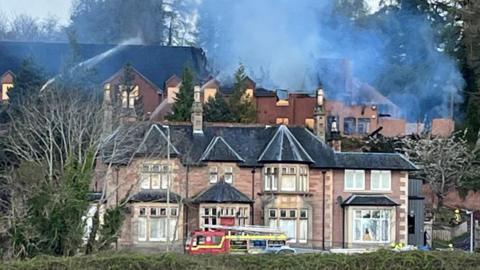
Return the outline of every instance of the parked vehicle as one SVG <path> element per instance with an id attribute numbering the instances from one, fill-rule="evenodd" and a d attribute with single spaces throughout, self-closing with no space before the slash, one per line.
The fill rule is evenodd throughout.
<path id="1" fill-rule="evenodd" d="M 233 226 L 211 225 L 203 227 L 206 230 L 197 230 L 192 232 L 188 238 L 186 244 L 186 250 L 188 254 L 257 254 L 264 253 L 287 254 L 294 254 L 296 250 L 286 246 L 287 237 L 282 231 L 275 229 L 257 226 Z"/>

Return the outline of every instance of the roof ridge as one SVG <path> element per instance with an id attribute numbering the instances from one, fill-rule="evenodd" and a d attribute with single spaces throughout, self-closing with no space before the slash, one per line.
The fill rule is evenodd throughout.
<path id="1" fill-rule="evenodd" d="M 245 162 L 245 159 L 240 156 L 226 141 L 222 136 L 218 136 L 213 137 L 207 147 L 202 154 L 202 155 L 200 158 L 201 161 L 204 161 L 209 156 L 212 149 L 214 149 L 218 142 L 221 141 L 234 155 L 237 159 L 243 162 Z"/>

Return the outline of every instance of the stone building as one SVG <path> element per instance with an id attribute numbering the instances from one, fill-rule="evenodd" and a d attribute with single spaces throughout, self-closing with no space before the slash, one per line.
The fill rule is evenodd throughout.
<path id="1" fill-rule="evenodd" d="M 111 135 L 103 150 L 103 157 L 98 163 L 98 170 L 105 172 L 91 185 L 95 192 L 105 192 L 107 207 L 124 200 L 128 201 L 128 209 L 118 244 L 119 248 L 160 250 L 165 248 L 169 238 L 174 246 L 180 249 L 190 231 L 201 229 L 206 224 L 243 225 L 253 224 L 279 228 L 286 232 L 291 245 L 326 249 L 338 247 L 372 247 L 387 246 L 394 242 L 407 243 L 408 172 L 417 168 L 400 154 L 384 153 L 352 153 L 342 152 L 335 136 L 326 137 L 326 120 L 323 99 L 323 91 L 317 91 L 314 125 L 314 132 L 302 127 L 291 127 L 284 125 L 271 125 L 209 124 L 203 122 L 201 89 L 196 86 L 192 123 L 127 122 Z"/>

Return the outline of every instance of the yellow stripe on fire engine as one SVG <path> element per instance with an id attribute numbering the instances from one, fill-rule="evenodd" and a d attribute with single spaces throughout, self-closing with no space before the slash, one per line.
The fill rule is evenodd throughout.
<path id="1" fill-rule="evenodd" d="M 279 240 L 279 241 L 283 240 L 287 240 L 287 239 L 286 235 L 228 235 L 227 234 L 226 239 L 233 240 Z"/>

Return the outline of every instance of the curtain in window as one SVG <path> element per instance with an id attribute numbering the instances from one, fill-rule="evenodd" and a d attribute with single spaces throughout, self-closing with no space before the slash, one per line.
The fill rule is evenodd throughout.
<path id="1" fill-rule="evenodd" d="M 308 220 L 304 219 L 300 219 L 302 220 L 299 220 L 299 241 L 302 242 L 307 242 L 308 232 Z"/>
<path id="2" fill-rule="evenodd" d="M 287 237 L 293 239 L 291 240 L 296 240 L 296 220 L 280 219 L 279 222 L 279 228 L 286 233 Z"/>
<path id="3" fill-rule="evenodd" d="M 159 218 L 151 218 L 150 221 L 150 240 L 156 241 L 160 240 L 160 234 L 161 230 L 160 225 L 161 223 Z"/>
<path id="4" fill-rule="evenodd" d="M 296 175 L 282 175 L 282 181 L 281 183 L 283 192 L 284 191 L 295 191 L 296 189 Z"/>
<path id="5" fill-rule="evenodd" d="M 174 240 L 178 239 L 176 238 L 177 234 L 175 234 L 176 222 L 177 221 L 176 218 L 170 218 L 169 221 L 169 227 L 170 225 L 169 231 L 170 229 L 169 234 L 170 234 L 169 239 Z"/>
<path id="6" fill-rule="evenodd" d="M 138 240 L 141 241 L 145 241 L 146 239 L 146 218 L 142 217 L 139 217 L 138 220 L 137 226 L 138 236 Z"/>

